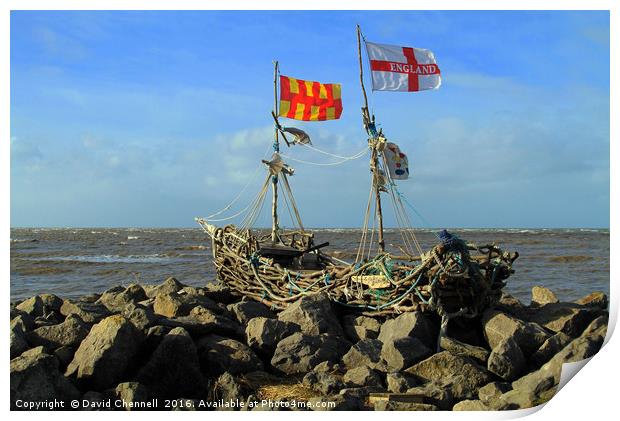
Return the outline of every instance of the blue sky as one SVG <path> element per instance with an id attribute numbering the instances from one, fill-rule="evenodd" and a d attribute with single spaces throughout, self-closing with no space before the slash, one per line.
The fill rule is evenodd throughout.
<path id="1" fill-rule="evenodd" d="M 440 90 L 417 93 L 376 92 L 370 95 L 370 104 L 388 138 L 408 154 L 412 177 L 398 186 L 426 220 L 411 215 L 416 225 L 438 227 L 609 227 L 609 14 L 605 12 L 450 11 L 364 12 L 21 12 L 11 12 L 11 226 L 194 226 L 193 217 L 211 214 L 227 204 L 250 181 L 245 195 L 230 212 L 244 208 L 264 178 L 254 170 L 272 143 L 273 59 L 280 60 L 282 74 L 304 79 L 342 83 L 344 111 L 340 121 L 301 123 L 286 121 L 309 132 L 316 147 L 341 155 L 353 155 L 366 146 L 359 110 L 363 102 L 358 81 L 355 24 L 359 22 L 368 41 L 432 49 L 444 76 Z M 361 227 L 369 183 L 368 162 L 363 159 L 336 166 L 311 166 L 292 162 L 297 172 L 291 181 L 306 226 Z M 329 158 L 297 147 L 283 152 L 306 161 L 330 162 Z M 394 225 L 390 205 L 386 210 L 387 225 Z M 258 222 L 269 224 L 267 212 Z"/>

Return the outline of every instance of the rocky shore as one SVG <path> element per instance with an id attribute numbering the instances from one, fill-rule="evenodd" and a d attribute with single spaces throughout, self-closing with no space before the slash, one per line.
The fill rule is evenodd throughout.
<path id="1" fill-rule="evenodd" d="M 12 409 L 51 409 L 292 410 L 503 410 L 532 407 L 548 401 L 556 391 L 563 363 L 578 361 L 595 355 L 602 345 L 608 324 L 608 301 L 605 294 L 596 292 L 574 302 L 559 302 L 552 291 L 542 287 L 533 287 L 531 304 L 527 305 L 504 293 L 498 304 L 475 319 L 451 319 L 445 336 L 439 337 L 440 319 L 433 313 L 410 312 L 388 320 L 347 313 L 323 295 L 308 296 L 278 313 L 258 302 L 242 300 L 221 284 L 210 284 L 201 288 L 185 286 L 172 277 L 160 284 L 121 286 L 75 300 L 63 299 L 51 294 L 42 294 L 11 304 L 10 341 L 10 388 Z"/>

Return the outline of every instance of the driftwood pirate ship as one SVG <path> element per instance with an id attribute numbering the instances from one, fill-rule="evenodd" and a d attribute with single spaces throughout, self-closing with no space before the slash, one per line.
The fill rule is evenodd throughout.
<path id="1" fill-rule="evenodd" d="M 304 228 L 289 182 L 294 170 L 284 160 L 280 151 L 281 139 L 289 146 L 296 144 L 306 145 L 309 140 L 305 133 L 297 129 L 282 127 L 278 117 L 285 114 L 278 107 L 278 64 L 275 62 L 274 91 L 274 152 L 270 161 L 264 161 L 267 173 L 260 192 L 243 212 L 242 224 L 217 227 L 213 218 L 195 218 L 212 240 L 212 250 L 218 278 L 236 292 L 279 309 L 307 295 L 323 292 L 340 305 L 369 315 L 385 315 L 416 310 L 436 311 L 445 320 L 457 316 L 475 316 L 499 296 L 506 280 L 513 271 L 511 266 L 518 254 L 505 252 L 492 244 L 480 246 L 468 243 L 445 231 L 439 232 L 437 245 L 425 252 L 421 248 L 403 204 L 403 197 L 394 181 L 404 172 L 396 173 L 389 163 L 390 154 L 400 154 L 395 145 L 389 142 L 382 130 L 377 131 L 374 115 L 370 116 L 366 91 L 364 86 L 360 32 L 358 26 L 358 48 L 361 86 L 364 99 L 362 110 L 363 124 L 368 137 L 366 152 L 370 155 L 370 193 L 355 262 L 347 262 L 332 256 L 326 249 L 329 243 L 315 244 L 313 233 Z M 382 196 L 387 196 L 392 201 L 402 240 L 397 252 L 386 250 L 384 239 Z M 271 187 L 272 196 L 272 232 L 263 235 L 252 227 Z M 281 192 L 297 228 L 287 231 L 280 228 L 278 212 L 279 196 Z M 403 48 L 408 63 L 416 57 Z M 420 70 L 419 66 L 406 69 L 409 73 Z M 439 71 L 427 66 L 427 72 Z"/>

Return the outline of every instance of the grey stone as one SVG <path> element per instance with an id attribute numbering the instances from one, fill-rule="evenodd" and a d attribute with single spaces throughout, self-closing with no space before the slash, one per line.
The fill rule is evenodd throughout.
<path id="1" fill-rule="evenodd" d="M 10 331 L 10 358 L 12 359 L 17 357 L 29 348 L 29 346 L 20 328 L 12 328 Z"/>
<path id="2" fill-rule="evenodd" d="M 486 366 L 490 353 L 487 349 L 462 342 L 446 336 L 442 336 L 440 340 L 440 348 L 449 352 L 455 355 L 469 357 Z"/>
<path id="3" fill-rule="evenodd" d="M 382 388 L 383 386 L 380 375 L 376 371 L 364 366 L 363 366 L 350 369 L 344 374 L 343 379 L 344 383 L 349 387 L 362 387 L 367 386 L 374 387 L 378 387 Z"/>
<path id="4" fill-rule="evenodd" d="M 67 369 L 66 376 L 76 375 L 77 379 L 97 390 L 102 390 L 118 383 L 122 378 L 132 359 L 137 352 L 143 340 L 143 334 L 139 331 L 129 322 L 120 315 L 112 315 L 93 326 L 86 338 L 82 341 Z"/>
<path id="5" fill-rule="evenodd" d="M 189 334 L 183 328 L 174 328 L 162 340 L 145 366 L 141 368 L 136 378 L 140 383 L 146 386 L 153 395 L 163 398 L 186 397 L 192 398 L 202 396 L 205 392 L 205 383 L 201 372 L 199 358 L 197 349 Z"/>
<path id="6" fill-rule="evenodd" d="M 135 326 L 138 330 L 145 330 L 153 326 L 158 322 L 160 318 L 155 314 L 153 310 L 140 304 L 136 304 L 132 302 L 127 304 L 122 311 L 122 315 Z"/>
<path id="7" fill-rule="evenodd" d="M 147 299 L 146 293 L 143 288 L 143 287 L 137 284 L 133 284 L 125 288 L 120 286 L 109 289 L 103 293 L 97 302 L 105 306 L 110 312 L 119 313 L 129 304 L 135 304 L 146 299 Z"/>
<path id="8" fill-rule="evenodd" d="M 538 307 L 543 306 L 547 304 L 554 304 L 559 302 L 558 298 L 555 295 L 552 291 L 544 287 L 540 286 L 533 286 L 531 294 L 532 294 L 531 303 L 532 307 Z"/>
<path id="9" fill-rule="evenodd" d="M 406 312 L 393 319 L 387 320 L 381 327 L 378 339 L 386 344 L 387 341 L 411 336 L 416 338 L 429 348 L 435 347 L 438 334 L 438 330 L 428 318 L 428 316 L 421 312 Z"/>
<path id="10" fill-rule="evenodd" d="M 242 326 L 236 322 L 219 315 L 208 309 L 201 306 L 196 306 L 191 310 L 187 316 L 178 317 L 170 319 L 163 319 L 158 321 L 159 324 L 171 327 L 182 327 L 191 334 L 197 336 L 201 336 L 209 334 L 215 334 L 225 336 L 244 337 L 244 331 Z"/>
<path id="11" fill-rule="evenodd" d="M 483 411 L 492 410 L 485 403 L 480 400 L 464 400 L 455 404 L 452 411 Z"/>
<path id="12" fill-rule="evenodd" d="M 86 324 L 79 316 L 72 314 L 67 316 L 64 322 L 56 325 L 40 327 L 26 334 L 26 338 L 29 343 L 34 346 L 41 345 L 51 349 L 54 349 L 62 346 L 77 347 L 87 335 L 90 329 L 90 325 Z"/>
<path id="13" fill-rule="evenodd" d="M 270 319 L 276 318 L 275 313 L 270 310 L 266 305 L 255 301 L 245 301 L 243 302 L 235 303 L 228 306 L 228 309 L 234 314 L 236 318 L 242 325 L 246 325 L 249 321 L 249 320 L 257 317 L 272 318 Z"/>
<path id="14" fill-rule="evenodd" d="M 278 343 L 271 362 L 272 366 L 278 370 L 287 374 L 304 373 L 309 371 L 318 364 L 324 361 L 338 362 L 351 346 L 349 342 L 337 336 L 326 334 L 312 336 L 301 333 L 296 333 L 285 338 Z"/>
<path id="15" fill-rule="evenodd" d="M 339 392 L 345 386 L 342 380 L 342 376 L 331 373 L 311 371 L 304 376 L 302 383 L 323 395 L 328 395 Z"/>
<path id="16" fill-rule="evenodd" d="M 250 319 L 245 330 L 248 345 L 254 349 L 266 355 L 272 355 L 278 342 L 287 337 L 301 330 L 300 325 L 290 322 L 286 322 L 276 319 L 260 317 Z"/>
<path id="17" fill-rule="evenodd" d="M 115 397 L 123 402 L 125 410 L 133 410 L 134 406 L 140 407 L 140 403 L 149 402 L 149 393 L 147 388 L 138 382 L 126 382 L 118 384 L 115 390 Z"/>
<path id="18" fill-rule="evenodd" d="M 525 358 L 517 343 L 511 338 L 507 338 L 498 344 L 491 353 L 488 360 L 488 370 L 505 380 L 513 380 L 525 370 L 526 366 Z"/>
<path id="19" fill-rule="evenodd" d="M 172 293 L 176 293 L 182 290 L 185 286 L 173 277 L 169 277 L 161 284 L 157 286 L 152 286 L 145 288 L 145 293 L 149 298 L 153 298 L 159 295 Z"/>
<path id="20" fill-rule="evenodd" d="M 332 303 L 327 294 L 323 293 L 319 293 L 303 297 L 299 300 L 291 304 L 283 311 L 278 316 L 279 320 L 299 324 L 303 333 L 309 335 L 317 335 L 326 333 L 343 336 L 343 330 L 332 307 Z"/>
<path id="21" fill-rule="evenodd" d="M 419 382 L 412 376 L 401 373 L 388 373 L 386 376 L 386 385 L 389 392 L 396 393 L 405 393 L 407 390 L 419 385 L 418 384 Z"/>
<path id="22" fill-rule="evenodd" d="M 225 402 L 245 401 L 252 391 L 247 385 L 239 381 L 237 377 L 228 372 L 225 372 L 218 377 L 213 387 L 214 399 L 217 400 L 222 400 Z M 220 410 L 225 410 L 229 408 L 221 406 L 216 409 Z M 241 408 L 236 408 L 234 409 L 238 410 Z"/>
<path id="23" fill-rule="evenodd" d="M 539 367 L 548 361 L 556 354 L 574 339 L 560 331 L 545 341 L 537 351 L 530 357 L 530 361 L 536 366 Z"/>
<path id="24" fill-rule="evenodd" d="M 454 404 L 454 400 L 450 388 L 447 388 L 443 385 L 432 381 L 420 386 L 414 387 L 406 391 L 406 394 L 415 395 L 422 397 L 425 403 L 431 404 L 436 406 L 442 410 L 450 410 Z"/>
<path id="25" fill-rule="evenodd" d="M 400 371 L 430 356 L 433 352 L 428 348 L 419 340 L 413 337 L 405 337 L 394 339 L 387 339 L 383 345 L 380 352 L 382 360 L 387 364 L 388 371 Z"/>
<path id="26" fill-rule="evenodd" d="M 485 338 L 491 349 L 496 348 L 499 343 L 508 338 L 513 338 L 524 354 L 528 357 L 538 349 L 551 335 L 540 326 L 534 323 L 528 323 L 507 314 L 492 310 L 484 312 L 482 320 Z M 546 309 L 549 305 L 544 307 Z"/>
<path id="27" fill-rule="evenodd" d="M 562 332 L 570 336 L 575 337 L 579 336 L 588 325 L 591 322 L 600 315 L 600 310 L 595 308 L 587 307 L 572 303 L 558 303 L 554 304 L 549 304 L 535 311 L 530 315 L 529 320 L 538 324 L 554 332 Z"/>
<path id="28" fill-rule="evenodd" d="M 497 399 L 504 393 L 511 390 L 511 385 L 507 383 L 499 382 L 492 382 L 482 387 L 478 391 L 478 396 L 480 400 L 484 402 L 488 402 L 493 401 Z"/>
<path id="29" fill-rule="evenodd" d="M 66 317 L 72 314 L 79 316 L 83 321 L 90 324 L 97 323 L 107 317 L 111 314 L 107 308 L 100 304 L 78 301 L 73 302 L 65 299 L 60 309 L 61 314 Z"/>
<path id="30" fill-rule="evenodd" d="M 80 398 L 80 394 L 73 384 L 68 380 L 59 372 L 57 360 L 53 356 L 45 354 L 41 354 L 33 356 L 20 356 L 10 361 L 10 387 L 11 409 L 16 410 L 16 401 L 20 400 L 26 402 L 48 402 L 55 399 L 65 402 Z"/>
<path id="31" fill-rule="evenodd" d="M 381 326 L 380 322 L 374 318 L 363 316 L 345 315 L 342 320 L 342 326 L 346 337 L 354 343 L 367 339 L 375 339 L 378 337 Z"/>
<path id="32" fill-rule="evenodd" d="M 245 373 L 263 369 L 263 364 L 259 357 L 246 345 L 236 340 L 215 335 L 209 335 L 199 340 L 197 344 L 202 370 L 208 377 L 216 377 L 227 371 L 231 374 Z"/>
<path id="33" fill-rule="evenodd" d="M 342 361 L 348 369 L 359 367 L 364 367 L 376 368 L 381 361 L 381 356 L 382 342 L 376 339 L 367 339 L 358 342 L 350 348 L 350 350 L 342 357 Z"/>
<path id="34" fill-rule="evenodd" d="M 602 310 L 606 310 L 609 305 L 609 301 L 607 296 L 605 293 L 598 291 L 600 292 L 594 292 L 585 296 L 580 299 L 575 301 L 575 303 L 579 304 L 584 306 L 591 307 Z"/>
<path id="35" fill-rule="evenodd" d="M 405 370 L 405 373 L 410 374 L 427 381 L 444 382 L 448 379 L 458 376 L 464 376 L 464 386 L 471 390 L 476 390 L 481 386 L 488 383 L 492 380 L 490 373 L 484 368 L 480 366 L 472 360 L 466 357 L 456 356 L 444 350 Z"/>
<path id="36" fill-rule="evenodd" d="M 34 328 L 34 319 L 26 313 L 17 315 L 11 319 L 10 326 L 11 331 L 16 327 L 22 333 L 26 333 Z"/>

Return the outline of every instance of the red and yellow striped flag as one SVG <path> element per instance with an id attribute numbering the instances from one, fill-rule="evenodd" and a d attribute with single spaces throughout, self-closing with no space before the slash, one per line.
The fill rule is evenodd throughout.
<path id="1" fill-rule="evenodd" d="M 340 118 L 343 109 L 341 97 L 341 85 L 332 83 L 328 84 L 324 84 L 317 82 L 303 80 L 285 76 L 280 76 L 280 97 L 279 116 L 285 117 L 298 120 L 313 121 L 318 121 L 331 120 Z"/>

